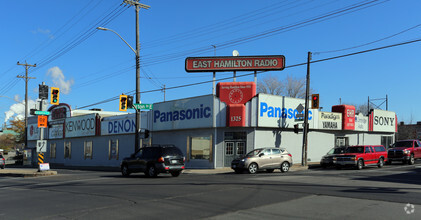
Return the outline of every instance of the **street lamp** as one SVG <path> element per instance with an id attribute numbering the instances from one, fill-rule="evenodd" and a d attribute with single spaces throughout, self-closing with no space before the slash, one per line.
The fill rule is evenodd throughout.
<path id="1" fill-rule="evenodd" d="M 140 63 L 139 50 L 140 48 L 137 43 L 136 50 L 135 50 L 116 32 L 114 30 L 102 27 L 97 27 L 98 30 L 110 31 L 116 34 L 119 38 L 125 42 L 128 47 L 135 53 L 136 63 L 136 104 L 140 104 Z M 136 110 L 136 122 L 135 141 L 135 151 L 136 151 L 140 148 L 139 141 L 139 137 L 140 125 L 141 121 L 140 110 Z M 138 34 L 137 36 L 137 40 L 138 42 Z"/>

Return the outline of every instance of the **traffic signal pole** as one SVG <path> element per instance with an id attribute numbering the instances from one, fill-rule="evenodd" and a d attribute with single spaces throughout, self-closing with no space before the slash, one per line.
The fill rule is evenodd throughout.
<path id="1" fill-rule="evenodd" d="M 306 85 L 305 105 L 304 121 L 303 128 L 303 137 L 302 156 L 302 166 L 307 166 L 307 146 L 308 128 L 308 122 L 309 102 L 309 98 L 310 78 L 310 64 L 312 52 L 308 52 L 307 65 Z"/>

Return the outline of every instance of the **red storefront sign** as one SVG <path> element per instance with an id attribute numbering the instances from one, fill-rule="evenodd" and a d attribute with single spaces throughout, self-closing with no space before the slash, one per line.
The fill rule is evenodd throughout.
<path id="1" fill-rule="evenodd" d="M 212 57 L 190 57 L 186 58 L 185 63 L 185 70 L 188 72 L 212 72 L 235 71 L 240 71 L 277 70 L 283 70 L 285 67 L 285 57 L 282 55 L 275 55 L 271 56 L 234 56 Z"/>
<path id="2" fill-rule="evenodd" d="M 354 130 L 355 128 L 355 106 L 349 105 L 334 105 L 336 106 L 332 106 L 332 112 L 335 112 L 342 113 L 342 129 L 345 130 Z"/>
<path id="3" fill-rule="evenodd" d="M 227 110 L 226 123 L 227 127 L 245 127 L 245 114 L 246 110 L 244 105 L 253 98 L 256 94 L 256 84 L 253 82 L 222 82 L 217 84 L 217 97 L 223 102 L 227 104 Z"/>

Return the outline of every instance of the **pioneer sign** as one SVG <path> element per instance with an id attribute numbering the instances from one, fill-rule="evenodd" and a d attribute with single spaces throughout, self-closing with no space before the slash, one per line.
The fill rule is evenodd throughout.
<path id="1" fill-rule="evenodd" d="M 285 67 L 285 57 L 282 55 L 275 55 L 271 56 L 234 56 L 212 57 L 190 57 L 186 58 L 185 63 L 185 68 L 187 72 L 212 72 L 235 71 L 250 71 L 267 70 L 265 71 L 274 70 L 283 70 Z"/>

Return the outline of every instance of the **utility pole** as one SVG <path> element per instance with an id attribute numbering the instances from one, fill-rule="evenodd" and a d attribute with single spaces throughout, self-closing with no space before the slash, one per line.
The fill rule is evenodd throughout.
<path id="1" fill-rule="evenodd" d="M 309 109 L 308 105 L 309 101 L 309 97 L 310 77 L 310 64 L 312 52 L 308 52 L 307 66 L 306 85 L 305 107 L 304 119 L 303 132 L 303 137 L 302 156 L 302 166 L 307 166 L 307 147 L 308 125 L 308 113 Z"/>
<path id="2" fill-rule="evenodd" d="M 124 0 L 123 3 L 131 5 L 135 7 L 136 27 L 136 104 L 140 104 L 140 49 L 139 30 L 139 12 L 141 8 L 145 9 L 149 9 L 151 7 L 150 6 L 139 3 L 139 0 Z M 136 112 L 136 122 L 135 143 L 135 152 L 140 148 L 140 144 L 139 142 L 140 140 L 139 135 L 141 123 L 141 117 L 140 110 Z"/>
<path id="3" fill-rule="evenodd" d="M 29 67 L 36 67 L 36 64 L 32 65 L 26 63 L 26 61 L 25 60 L 25 64 L 20 64 L 18 60 L 17 65 L 25 66 L 25 76 L 18 75 L 17 78 L 21 78 L 25 79 L 25 149 L 27 146 L 27 129 L 28 107 L 28 80 L 31 79 L 35 79 L 35 77 L 28 77 L 28 71 Z"/>
<path id="4" fill-rule="evenodd" d="M 163 87 L 164 97 L 164 103 L 166 100 L 166 86 L 164 83 Z"/>

